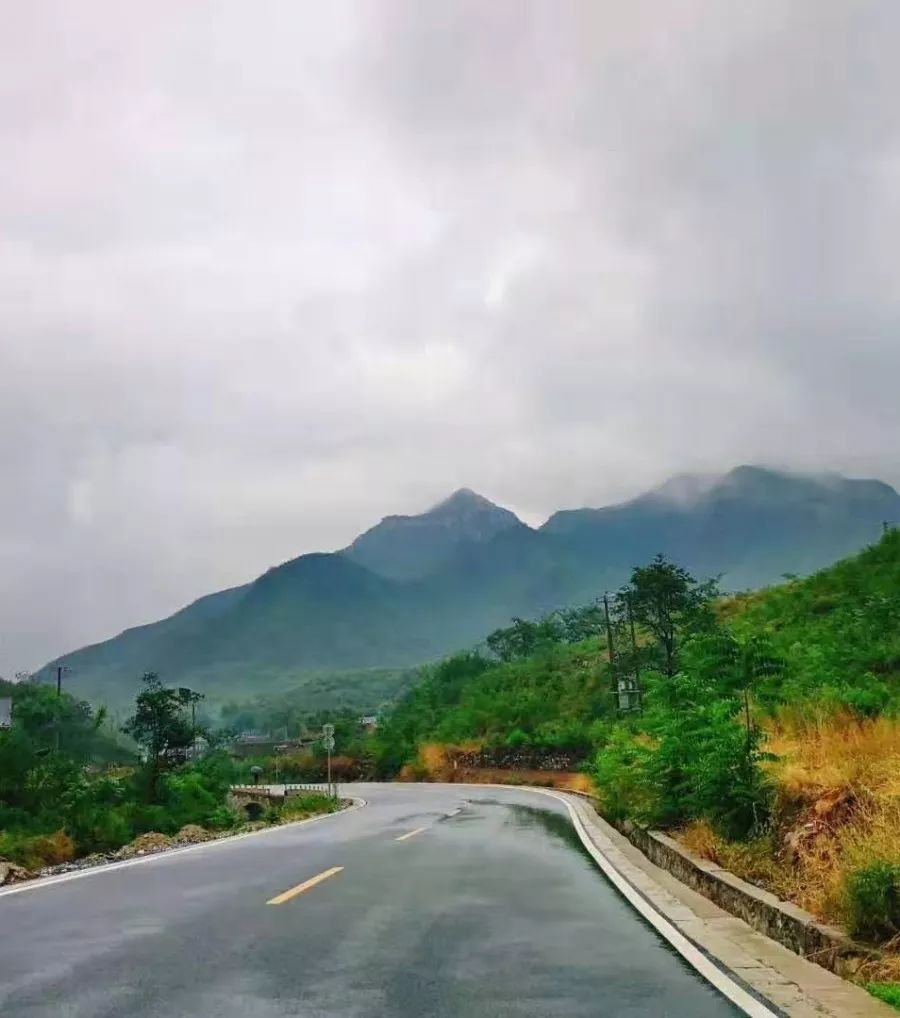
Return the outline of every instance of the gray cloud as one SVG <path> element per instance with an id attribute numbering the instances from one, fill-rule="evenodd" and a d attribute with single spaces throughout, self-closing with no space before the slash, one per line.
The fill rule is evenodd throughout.
<path id="1" fill-rule="evenodd" d="M 728 5 L 709 0 L 651 3 L 375 0 L 327 4 L 160 3 L 129 6 L 93 0 L 74 6 L 41 0 L 8 11 L 0 54 L 0 336 L 0 672 L 36 665 L 52 655 L 168 612 L 192 598 L 307 550 L 340 546 L 385 512 L 414 511 L 465 483 L 537 520 L 559 506 L 610 502 L 683 469 L 715 470 L 748 460 L 900 479 L 897 241 L 900 231 L 900 71 L 893 55 L 900 13 L 891 1 Z"/>

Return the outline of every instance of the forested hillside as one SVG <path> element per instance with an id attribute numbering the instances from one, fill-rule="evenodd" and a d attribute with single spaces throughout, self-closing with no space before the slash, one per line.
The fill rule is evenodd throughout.
<path id="1" fill-rule="evenodd" d="M 713 482 L 691 485 L 682 480 L 618 506 L 560 512 L 536 530 L 477 494 L 464 490 L 419 516 L 389 517 L 341 552 L 303 555 L 270 569 L 254 582 L 202 598 L 166 620 L 126 631 L 118 637 L 71 653 L 46 666 L 40 674 L 50 680 L 57 663 L 70 667 L 69 686 L 78 697 L 118 706 L 131 701 L 143 672 L 158 671 L 167 682 L 192 686 L 215 702 L 304 688 L 318 707 L 336 706 L 342 700 L 369 711 L 403 688 L 403 671 L 474 644 L 511 617 L 536 618 L 564 605 L 585 603 L 625 582 L 633 565 L 661 551 L 699 576 L 720 576 L 723 589 L 736 590 L 778 580 L 784 572 L 807 573 L 867 544 L 880 532 L 883 520 L 900 519 L 900 496 L 886 484 L 833 477 L 800 477 L 754 467 L 742 467 Z M 381 677 L 367 690 L 364 672 Z"/>
<path id="2" fill-rule="evenodd" d="M 741 644 L 765 645 L 774 664 L 754 677 L 755 696 L 769 711 L 781 704 L 808 705 L 811 710 L 845 707 L 867 716 L 896 710 L 900 704 L 900 533 L 895 531 L 856 557 L 841 562 L 805 580 L 795 580 L 752 594 L 724 597 L 710 605 L 720 625 L 694 633 L 686 651 L 689 660 L 708 650 L 703 641 L 726 638 Z M 523 739 L 541 746 L 582 746 L 586 751 L 609 734 L 603 722 L 616 714 L 601 611 L 596 607 L 551 615 L 536 625 L 522 620 L 492 635 L 485 650 L 457 655 L 427 669 L 423 680 L 399 704 L 390 717 L 391 729 L 406 746 L 430 740 L 453 742 Z M 651 685 L 659 654 L 645 631 L 641 635 L 641 667 L 649 672 Z M 629 647 L 629 633 L 617 619 L 620 646 Z M 654 694 L 646 692 L 648 709 Z"/>

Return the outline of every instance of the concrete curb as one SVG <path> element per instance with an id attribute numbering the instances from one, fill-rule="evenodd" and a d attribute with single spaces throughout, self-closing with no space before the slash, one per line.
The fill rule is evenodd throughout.
<path id="1" fill-rule="evenodd" d="M 880 952 L 856 942 L 841 930 L 817 920 L 813 915 L 709 861 L 699 857 L 665 834 L 626 823 L 615 827 L 652 862 L 666 870 L 763 934 L 783 944 L 793 952 L 818 964 L 842 977 L 853 976 L 861 961 L 877 959 Z"/>
<path id="2" fill-rule="evenodd" d="M 344 816 L 367 805 L 367 801 L 359 797 L 349 797 L 354 804 L 336 811 L 282 824 L 275 825 L 258 830 L 223 837 L 191 845 L 169 849 L 141 857 L 93 866 L 67 873 L 22 882 L 0 890 L 0 898 L 14 894 L 41 889 L 70 881 L 139 865 L 170 860 L 191 853 L 235 844 L 245 839 L 272 834 L 284 830 Z"/>
<path id="3" fill-rule="evenodd" d="M 643 918 L 650 923 L 701 976 L 750 1018 L 787 1018 L 787 1013 L 753 989 L 724 963 L 679 930 L 653 902 L 654 895 L 646 886 L 642 889 L 625 875 L 629 867 L 627 859 L 617 857 L 618 851 L 612 843 L 588 828 L 591 817 L 583 815 L 586 807 L 583 801 L 570 799 L 567 794 L 545 789 L 525 787 L 529 791 L 534 791 L 558 800 L 565 805 L 582 843 L 603 873 L 616 889 Z M 661 896 L 663 888 L 656 888 Z"/>
<path id="4" fill-rule="evenodd" d="M 703 977 L 751 1018 L 826 1018 L 889 1018 L 897 1012 L 855 985 L 804 958 L 725 911 L 655 863 L 596 813 L 587 796 L 535 787 L 496 785 L 459 785 L 470 788 L 498 788 L 534 792 L 562 801 L 585 848 L 616 889 Z"/>

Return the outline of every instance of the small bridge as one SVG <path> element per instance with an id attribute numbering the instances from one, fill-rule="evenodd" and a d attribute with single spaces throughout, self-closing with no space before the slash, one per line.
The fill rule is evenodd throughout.
<path id="1" fill-rule="evenodd" d="M 283 806 L 286 800 L 294 796 L 314 793 L 324 795 L 329 794 L 326 783 L 307 783 L 302 784 L 268 785 L 237 785 L 231 786 L 228 797 L 228 804 L 233 808 L 243 812 L 248 820 L 253 821 L 261 819 L 266 808 Z"/>

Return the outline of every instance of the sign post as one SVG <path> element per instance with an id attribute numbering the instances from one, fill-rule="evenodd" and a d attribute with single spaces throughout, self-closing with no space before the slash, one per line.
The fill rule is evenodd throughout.
<path id="1" fill-rule="evenodd" d="M 329 798 L 333 794 L 332 789 L 331 764 L 331 753 L 334 748 L 334 724 L 323 724 L 323 740 L 327 753 L 327 786 Z"/>

